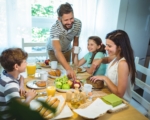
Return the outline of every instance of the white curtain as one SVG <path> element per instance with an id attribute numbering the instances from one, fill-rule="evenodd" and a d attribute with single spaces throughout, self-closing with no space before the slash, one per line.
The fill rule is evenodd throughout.
<path id="1" fill-rule="evenodd" d="M 118 14 L 119 10 L 120 0 L 113 1 L 111 0 L 62 0 L 64 1 L 58 0 L 63 3 L 68 2 L 72 4 L 73 6 L 75 17 L 81 20 L 82 22 L 82 30 L 79 41 L 80 41 L 79 44 L 82 48 L 82 50 L 79 56 L 80 59 L 82 55 L 82 57 L 88 52 L 87 47 L 87 40 L 89 36 L 96 35 L 102 38 L 102 39 L 105 45 L 105 35 L 109 32 L 115 29 L 116 29 L 117 25 Z M 21 47 L 21 38 L 23 37 L 27 40 L 31 40 L 31 30 L 32 26 L 31 21 L 31 0 L 0 0 L 0 48 L 0 52 L 3 48 L 8 47 L 17 46 Z"/>
<path id="2" fill-rule="evenodd" d="M 0 0 L 0 35 L 0 53 L 4 48 L 13 47 L 21 47 L 21 38 L 23 37 L 27 39 L 31 39 L 31 7 L 30 0 Z"/>

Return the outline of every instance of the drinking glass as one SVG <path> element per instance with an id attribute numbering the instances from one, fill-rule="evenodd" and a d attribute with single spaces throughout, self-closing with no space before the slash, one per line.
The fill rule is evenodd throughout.
<path id="1" fill-rule="evenodd" d="M 28 63 L 27 66 L 27 72 L 28 76 L 34 75 L 36 71 L 36 64 L 34 63 Z"/>
<path id="2" fill-rule="evenodd" d="M 54 96 L 56 91 L 56 90 L 55 86 L 47 86 L 46 91 L 47 91 L 47 95 L 50 96 Z"/>

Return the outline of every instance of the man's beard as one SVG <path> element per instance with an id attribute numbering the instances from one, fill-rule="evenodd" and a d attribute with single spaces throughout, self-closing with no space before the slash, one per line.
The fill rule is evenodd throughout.
<path id="1" fill-rule="evenodd" d="M 72 24 L 67 24 L 63 25 L 64 29 L 68 30 L 71 29 L 74 23 L 73 21 Z M 68 28 L 67 25 L 71 25 L 72 26 Z"/>

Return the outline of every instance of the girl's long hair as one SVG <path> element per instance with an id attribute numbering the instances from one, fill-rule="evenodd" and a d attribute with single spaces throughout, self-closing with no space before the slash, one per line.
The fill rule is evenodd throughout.
<path id="1" fill-rule="evenodd" d="M 96 36 L 91 36 L 87 39 L 89 40 L 90 39 L 94 41 L 97 45 L 101 45 L 101 46 L 97 51 L 92 54 L 90 65 L 92 63 L 95 56 L 97 52 L 103 52 L 101 53 L 106 54 L 105 46 L 106 45 L 102 44 L 102 41 L 100 37 Z"/>
<path id="2" fill-rule="evenodd" d="M 113 31 L 109 33 L 106 35 L 106 39 L 112 40 L 116 45 L 116 46 L 121 48 L 121 50 L 120 57 L 124 57 L 126 59 L 129 69 L 129 70 L 131 74 L 131 83 L 134 84 L 135 82 L 135 74 L 136 72 L 134 60 L 134 55 L 133 50 L 130 43 L 130 40 L 126 32 L 122 30 L 117 30 Z"/>

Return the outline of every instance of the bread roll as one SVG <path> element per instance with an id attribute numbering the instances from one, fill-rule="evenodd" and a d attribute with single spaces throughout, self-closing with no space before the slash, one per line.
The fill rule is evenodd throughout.
<path id="1" fill-rule="evenodd" d="M 55 108 L 57 111 L 57 108 L 60 102 L 61 101 L 57 99 L 52 105 L 51 107 Z M 50 116 L 47 115 L 51 114 L 51 111 L 49 110 L 47 110 L 44 115 L 44 116 L 46 119 L 50 119 Z"/>
<path id="2" fill-rule="evenodd" d="M 61 75 L 61 71 L 58 69 L 54 70 L 52 70 L 48 72 L 51 76 L 55 76 L 59 77 Z"/>
<path id="3" fill-rule="evenodd" d="M 35 84 L 39 87 L 46 87 L 46 81 L 37 81 Z"/>
<path id="4" fill-rule="evenodd" d="M 56 104 L 58 100 L 59 99 L 55 98 L 51 100 L 50 100 L 48 104 L 49 104 L 49 106 L 53 107 L 53 105 L 56 106 L 53 104 Z M 46 110 L 46 112 L 42 115 L 45 117 L 52 112 L 50 110 Z"/>
<path id="5" fill-rule="evenodd" d="M 83 70 L 81 68 L 77 68 L 77 72 L 81 72 Z"/>
<path id="6" fill-rule="evenodd" d="M 41 111 L 40 112 L 41 116 L 42 114 L 43 116 L 46 111 L 46 108 L 42 107 Z M 51 99 L 51 96 L 49 96 L 46 100 L 47 104 Z"/>
<path id="7" fill-rule="evenodd" d="M 36 111 L 40 112 L 42 108 L 42 104 L 39 108 L 38 107 Z"/>
<path id="8" fill-rule="evenodd" d="M 104 81 L 96 81 L 95 83 L 90 81 L 90 79 L 88 79 L 85 81 L 89 84 L 90 84 L 95 88 L 100 89 L 104 87 Z"/>

